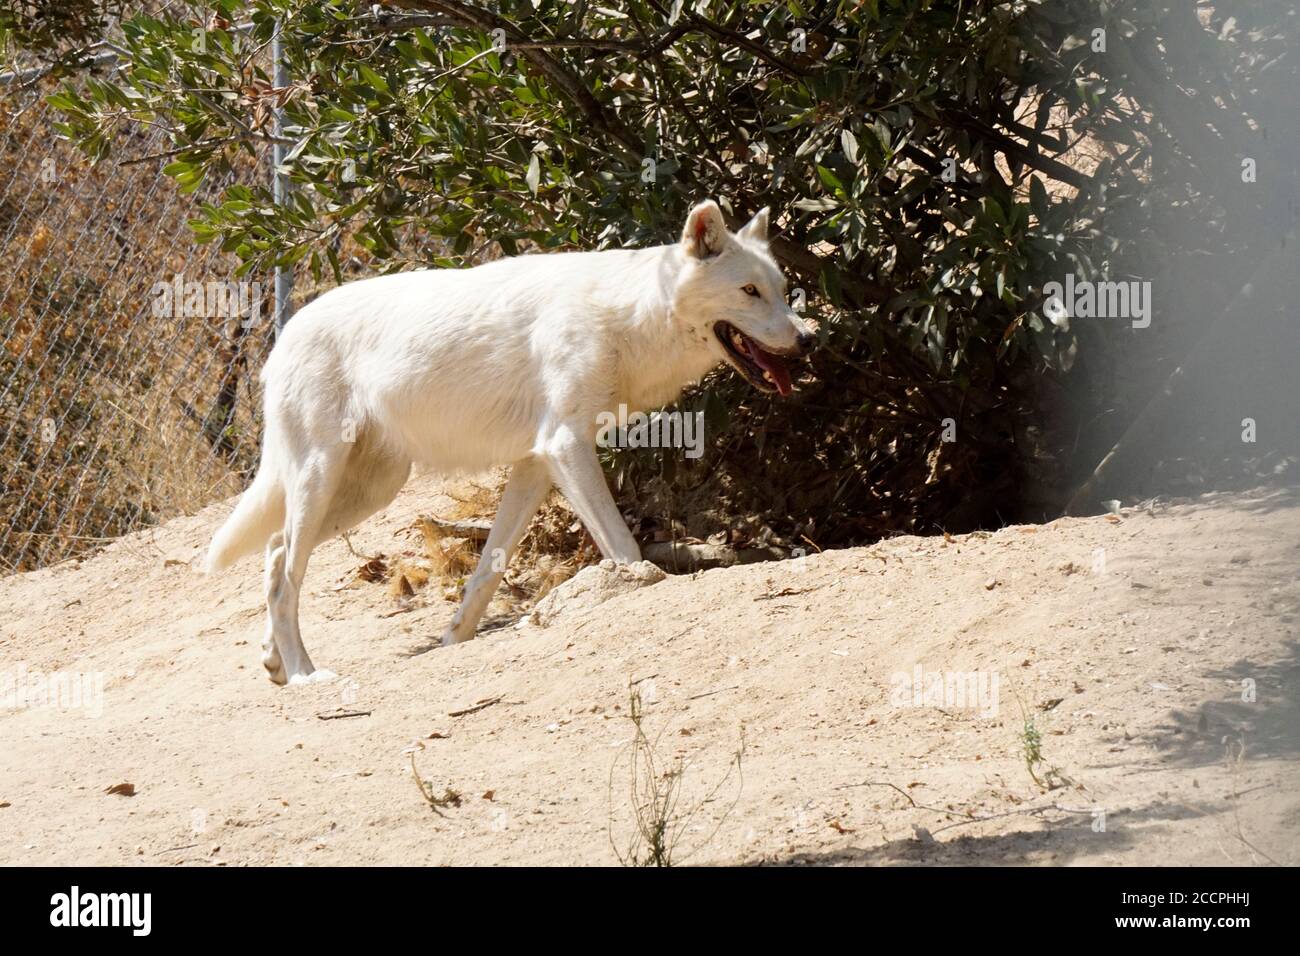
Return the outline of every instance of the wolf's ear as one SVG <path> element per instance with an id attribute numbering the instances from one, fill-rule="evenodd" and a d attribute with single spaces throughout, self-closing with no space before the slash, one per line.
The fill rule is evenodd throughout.
<path id="1" fill-rule="evenodd" d="M 740 237 L 766 242 L 768 238 L 769 212 L 769 207 L 764 207 L 736 234 Z"/>
<path id="2" fill-rule="evenodd" d="M 713 200 L 705 200 L 694 207 L 688 216 L 683 232 L 681 241 L 687 255 L 700 259 L 706 259 L 718 255 L 723 249 L 728 237 L 726 226 L 720 209 Z"/>

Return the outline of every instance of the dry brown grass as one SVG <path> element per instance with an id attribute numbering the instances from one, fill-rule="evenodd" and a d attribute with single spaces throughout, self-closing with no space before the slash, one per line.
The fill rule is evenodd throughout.
<path id="1" fill-rule="evenodd" d="M 7 103 L 0 115 L 0 393 L 0 570 L 28 570 L 88 551 L 113 538 L 237 492 L 255 460 L 259 428 L 252 377 L 270 341 L 265 322 L 244 333 L 236 321 L 209 317 L 156 318 L 152 313 L 154 284 L 181 274 L 193 282 L 229 278 L 235 263 L 214 249 L 193 244 L 186 224 L 197 197 L 182 196 L 159 173 L 161 160 L 119 167 L 115 159 L 146 155 L 158 145 L 148 136 L 125 137 L 119 155 L 94 167 L 53 134 L 54 116 L 37 103 Z M 212 417 L 222 390 L 234 397 L 234 414 L 223 439 L 219 425 L 204 435 L 203 418 Z"/>
<path id="2" fill-rule="evenodd" d="M 506 570 L 502 596 L 515 612 L 526 610 L 582 567 L 600 558 L 597 550 L 571 509 L 555 493 L 538 513 Z M 459 602 L 465 583 L 479 561 L 482 545 L 481 536 L 459 534 L 428 516 L 421 516 L 406 530 L 418 536 L 419 551 L 407 550 L 386 566 L 384 579 L 391 598 L 405 602 L 430 585 L 438 587 L 444 600 Z M 503 475 L 483 480 L 466 480 L 450 486 L 444 492 L 450 504 L 439 509 L 437 516 L 442 522 L 466 522 L 491 524 L 499 502 Z"/>

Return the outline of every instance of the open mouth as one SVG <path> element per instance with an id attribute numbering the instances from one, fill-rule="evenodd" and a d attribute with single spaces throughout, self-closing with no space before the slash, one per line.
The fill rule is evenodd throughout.
<path id="1" fill-rule="evenodd" d="M 779 356 L 767 350 L 726 321 L 720 321 L 714 327 L 715 335 L 722 344 L 732 364 L 750 384 L 761 391 L 769 393 L 776 392 L 785 398 L 793 392 L 789 371 Z"/>

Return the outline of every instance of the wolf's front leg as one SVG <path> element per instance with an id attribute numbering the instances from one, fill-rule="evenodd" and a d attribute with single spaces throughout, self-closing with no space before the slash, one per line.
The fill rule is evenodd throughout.
<path id="1" fill-rule="evenodd" d="M 562 425 L 546 444 L 547 459 L 556 482 L 596 542 L 604 556 L 620 564 L 633 564 L 641 559 L 639 548 L 617 508 L 604 477 L 592 440 L 584 437 L 575 429 Z"/>
<path id="2" fill-rule="evenodd" d="M 543 463 L 535 458 L 526 458 L 514 464 L 495 519 L 476 569 L 465 587 L 462 602 L 442 637 L 443 647 L 473 638 L 477 625 L 488 605 L 503 575 L 505 567 L 533 517 L 552 487 L 551 477 Z"/>

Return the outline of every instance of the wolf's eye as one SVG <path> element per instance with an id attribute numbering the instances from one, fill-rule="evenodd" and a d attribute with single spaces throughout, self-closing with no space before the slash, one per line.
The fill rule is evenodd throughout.
<path id="1" fill-rule="evenodd" d="M 761 297 L 761 296 L 757 288 L 752 284 L 747 284 L 741 288 L 748 295 L 754 297 Z"/>

